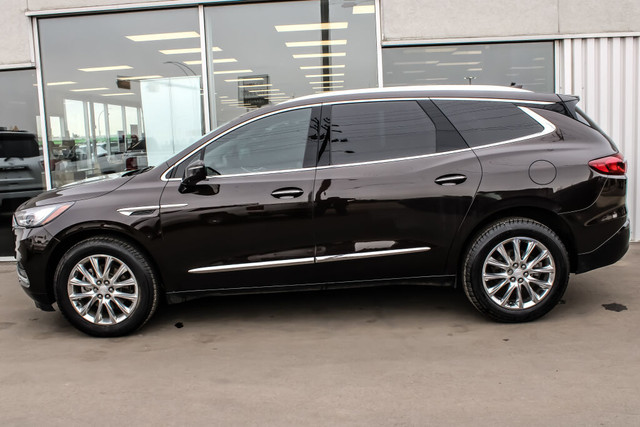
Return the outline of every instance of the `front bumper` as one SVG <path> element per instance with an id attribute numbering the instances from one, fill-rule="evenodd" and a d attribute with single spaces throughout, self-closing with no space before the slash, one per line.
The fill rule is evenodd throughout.
<path id="1" fill-rule="evenodd" d="M 46 286 L 46 271 L 47 265 L 46 261 L 54 243 L 55 239 L 42 227 L 30 229 L 13 226 L 16 248 L 16 264 L 18 281 L 22 288 L 34 301 L 36 306 L 41 309 L 47 311 L 53 311 L 52 303 L 56 301 L 51 288 Z"/>
<path id="2" fill-rule="evenodd" d="M 587 253 L 578 254 L 576 273 L 583 273 L 601 267 L 613 264 L 623 257 L 626 253 L 629 247 L 630 235 L 630 223 L 628 219 L 623 226 L 613 235 L 596 249 Z"/>

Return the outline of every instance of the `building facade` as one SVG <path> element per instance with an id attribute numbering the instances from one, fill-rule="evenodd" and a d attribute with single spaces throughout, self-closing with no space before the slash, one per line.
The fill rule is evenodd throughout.
<path id="1" fill-rule="evenodd" d="M 477 0 L 330 0 L 250 1 L 4 0 L 0 24 L 0 136 L 0 199 L 2 203 L 0 255 L 11 255 L 10 213 L 25 196 L 87 178 L 158 163 L 193 142 L 203 134 L 251 109 L 316 92 L 374 87 L 433 84 L 477 84 L 514 85 L 538 92 L 570 93 L 581 96 L 581 107 L 612 137 L 629 162 L 628 201 L 634 240 L 639 240 L 640 198 L 637 145 L 640 119 L 640 2 L 629 0 L 532 0 L 497 0 L 489 2 Z"/>

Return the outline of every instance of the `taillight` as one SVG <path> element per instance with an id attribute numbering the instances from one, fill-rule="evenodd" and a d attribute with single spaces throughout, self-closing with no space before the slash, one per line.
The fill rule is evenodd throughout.
<path id="1" fill-rule="evenodd" d="M 624 175 L 626 172 L 626 162 L 621 154 L 618 153 L 614 155 L 592 160 L 588 163 L 591 168 L 596 171 L 603 174 L 610 175 Z"/>

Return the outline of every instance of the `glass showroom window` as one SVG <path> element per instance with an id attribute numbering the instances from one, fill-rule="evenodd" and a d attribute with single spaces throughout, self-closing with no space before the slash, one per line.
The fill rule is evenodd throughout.
<path id="1" fill-rule="evenodd" d="M 515 85 L 537 92 L 554 92 L 554 59 L 553 42 L 533 42 L 531 43 L 507 43 L 423 46 L 384 48 L 383 53 L 384 86 L 392 86 L 438 84 L 486 84 L 508 86 Z"/>
<path id="2" fill-rule="evenodd" d="M 201 66 L 189 60 L 200 59 L 200 40 L 197 8 L 165 10 L 40 19 L 39 27 L 53 187 L 93 176 L 158 164 L 199 138 L 203 133 Z M 190 52 L 188 57 L 181 55 L 186 51 Z"/>
<path id="3" fill-rule="evenodd" d="M 301 96 L 325 91 L 377 87 L 375 10 L 374 1 L 315 0 L 317 1 L 265 3 L 206 7 L 207 48 L 213 125 L 220 125 L 251 109 Z"/>
<path id="4" fill-rule="evenodd" d="M 41 192 L 44 187 L 44 173 L 41 141 L 39 137 L 39 112 L 37 100 L 36 77 L 34 70 L 0 71 L 0 236 L 0 257 L 14 255 L 14 241 L 11 231 L 11 215 L 20 204 Z"/>

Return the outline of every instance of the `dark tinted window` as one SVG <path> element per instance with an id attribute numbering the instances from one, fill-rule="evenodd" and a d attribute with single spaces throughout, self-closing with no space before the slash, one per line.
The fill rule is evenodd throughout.
<path id="1" fill-rule="evenodd" d="M 461 134 L 470 146 L 474 147 L 528 136 L 540 132 L 545 128 L 514 104 L 507 102 L 442 100 L 434 99 L 435 104 L 441 109 Z"/>
<path id="2" fill-rule="evenodd" d="M 302 168 L 309 129 L 309 123 L 311 112 L 310 107 L 281 113 L 260 119 L 239 128 L 222 137 L 205 148 L 204 159 L 205 165 L 223 175 L 231 174 L 281 170 Z"/>
<path id="3" fill-rule="evenodd" d="M 390 101 L 388 102 L 375 102 L 334 105 L 332 109 L 331 130 L 331 154 L 332 164 L 342 164 L 404 157 L 434 153 L 436 152 L 436 137 L 435 126 L 422 109 L 415 101 Z"/>
<path id="4" fill-rule="evenodd" d="M 23 158 L 38 157 L 40 154 L 38 145 L 33 134 L 24 134 L 8 132 L 8 133 L 0 133 L 0 158 L 8 158 L 12 157 Z"/>

